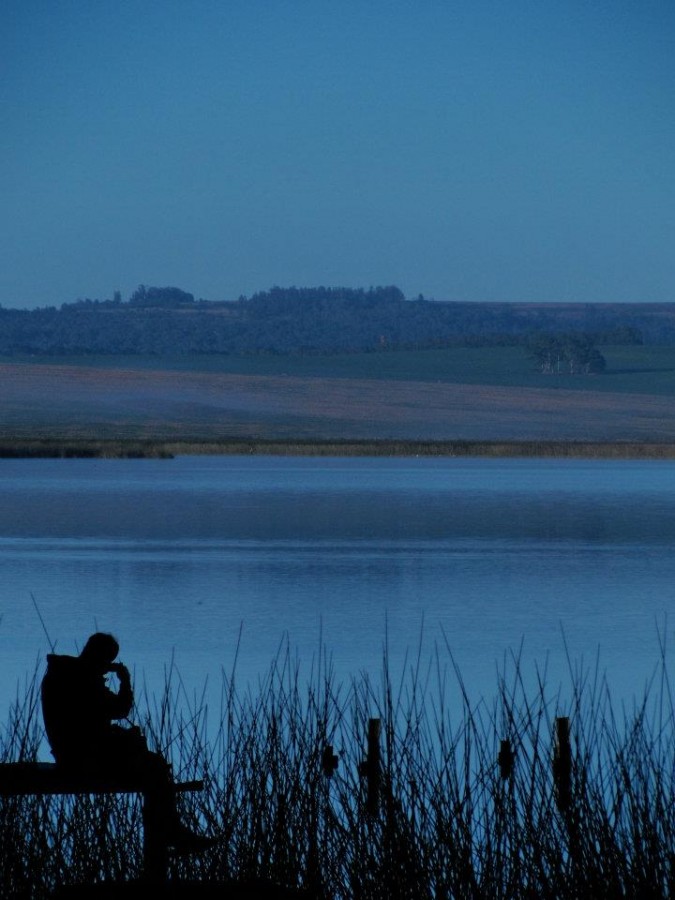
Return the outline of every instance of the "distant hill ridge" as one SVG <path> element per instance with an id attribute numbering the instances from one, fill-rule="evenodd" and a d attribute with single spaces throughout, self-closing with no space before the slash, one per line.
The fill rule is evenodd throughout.
<path id="1" fill-rule="evenodd" d="M 485 346 L 529 342 L 534 334 L 584 334 L 596 344 L 675 343 L 675 303 L 594 303 L 474 302 L 426 300 L 422 295 L 410 300 L 395 286 L 353 289 L 343 287 L 275 288 L 233 301 L 195 300 L 194 295 L 177 287 L 150 287 L 142 285 L 124 302 L 117 291 L 111 300 L 84 300 L 31 310 L 0 308 L 0 355 L 86 353 L 163 355 L 167 354 L 328 353 L 421 349 L 459 345 Z"/>

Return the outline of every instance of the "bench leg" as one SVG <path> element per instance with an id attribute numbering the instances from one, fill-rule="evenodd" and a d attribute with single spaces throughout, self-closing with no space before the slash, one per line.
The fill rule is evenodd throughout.
<path id="1" fill-rule="evenodd" d="M 150 883 L 165 883 L 168 878 L 168 850 L 166 828 L 166 822 L 161 821 L 157 814 L 156 804 L 153 798 L 144 793 L 143 798 L 143 827 L 144 831 L 143 844 L 144 879 Z"/>

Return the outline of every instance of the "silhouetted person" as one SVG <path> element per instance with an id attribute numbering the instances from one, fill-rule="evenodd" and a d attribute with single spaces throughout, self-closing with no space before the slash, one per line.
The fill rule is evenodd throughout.
<path id="1" fill-rule="evenodd" d="M 81 772 L 139 776 L 147 786 L 145 814 L 164 829 L 169 845 L 187 851 L 203 849 L 212 842 L 194 833 L 181 824 L 177 813 L 171 768 L 160 754 L 150 751 L 140 730 L 113 724 L 114 720 L 125 719 L 131 711 L 134 699 L 129 672 L 123 664 L 114 661 L 119 651 L 118 642 L 112 635 L 98 632 L 89 638 L 79 656 L 48 654 L 47 670 L 41 685 L 42 708 L 46 734 L 57 765 Z M 114 673 L 119 679 L 119 689 L 116 693 L 105 683 L 107 673 Z"/>

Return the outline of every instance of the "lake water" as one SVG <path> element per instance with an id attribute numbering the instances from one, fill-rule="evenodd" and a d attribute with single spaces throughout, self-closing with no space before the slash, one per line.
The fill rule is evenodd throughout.
<path id="1" fill-rule="evenodd" d="M 667 620 L 675 590 L 675 464 L 661 461 L 314 458 L 185 456 L 170 460 L 8 460 L 0 462 L 0 705 L 6 709 L 19 683 L 41 665 L 49 644 L 32 599 L 58 652 L 75 652 L 94 629 L 110 630 L 121 640 L 121 658 L 133 669 L 137 688 L 144 680 L 152 692 L 164 683 L 164 668 L 174 659 L 188 693 L 220 686 L 221 672 L 232 670 L 241 628 L 237 668 L 240 683 L 254 685 L 267 670 L 285 634 L 305 673 L 324 644 L 340 681 L 365 672 L 378 679 L 386 636 L 392 672 L 400 673 L 407 650 L 414 655 L 420 642 L 425 661 L 437 653 L 442 666 L 450 666 L 450 648 L 473 698 L 494 694 L 496 667 L 522 644 L 523 666 L 529 677 L 548 660 L 549 684 L 567 680 L 563 633 L 573 660 L 593 664 L 598 650 L 616 700 L 638 695 L 659 660 L 658 630 L 666 634 L 669 656 L 672 630 Z"/>

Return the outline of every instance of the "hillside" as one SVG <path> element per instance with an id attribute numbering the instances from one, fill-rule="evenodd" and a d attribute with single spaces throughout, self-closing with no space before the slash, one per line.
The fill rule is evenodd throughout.
<path id="1" fill-rule="evenodd" d="M 675 351 L 674 347 L 607 347 L 608 370 L 600 376 L 543 375 L 535 371 L 523 347 L 475 348 L 320 357 L 175 357 L 167 360 L 135 357 L 4 362 L 0 367 L 3 389 L 2 439 L 4 443 L 34 439 L 129 439 L 214 442 L 235 439 L 268 440 L 389 440 L 616 441 L 675 442 Z"/>
<path id="2" fill-rule="evenodd" d="M 0 355 L 27 354 L 59 355 L 88 353 L 118 355 L 219 354 L 304 354 L 379 351 L 457 346 L 507 346 L 527 343 L 534 333 L 586 335 L 594 344 L 675 344 L 675 304 L 594 304 L 472 303 L 407 300 L 397 287 L 380 287 L 367 290 L 340 288 L 277 288 L 232 302 L 195 301 L 192 295 L 177 288 L 142 288 L 125 303 L 119 298 L 102 301 L 85 300 L 36 310 L 0 309 Z"/>

